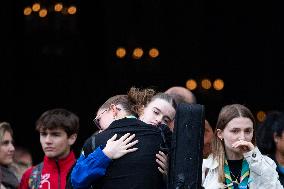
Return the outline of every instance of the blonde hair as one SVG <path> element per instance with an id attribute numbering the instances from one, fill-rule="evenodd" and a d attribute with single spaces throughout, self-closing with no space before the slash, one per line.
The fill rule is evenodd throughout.
<path id="1" fill-rule="evenodd" d="M 0 122 L 0 141 L 4 140 L 3 139 L 3 135 L 4 137 L 5 132 L 9 132 L 11 135 L 12 136 L 13 135 L 13 131 L 9 123 L 7 122 Z"/>

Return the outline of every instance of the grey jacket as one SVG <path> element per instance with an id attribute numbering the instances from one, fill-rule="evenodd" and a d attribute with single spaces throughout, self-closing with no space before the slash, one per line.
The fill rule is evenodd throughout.
<path id="1" fill-rule="evenodd" d="M 248 162 L 250 169 L 249 185 L 249 189 L 283 189 L 283 187 L 280 183 L 278 179 L 278 174 L 276 170 L 276 165 L 274 161 L 268 157 L 261 154 L 261 153 L 256 146 L 255 149 L 251 151 L 244 154 L 244 157 Z M 218 182 L 218 164 L 216 160 L 214 160 L 211 154 L 208 158 L 203 160 L 202 171 L 202 186 L 206 189 L 214 189 L 227 188 L 224 184 Z M 206 177 L 204 176 L 206 171 Z"/>

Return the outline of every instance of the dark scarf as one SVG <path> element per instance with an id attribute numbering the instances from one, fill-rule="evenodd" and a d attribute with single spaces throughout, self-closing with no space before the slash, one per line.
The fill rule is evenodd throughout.
<path id="1" fill-rule="evenodd" d="M 14 173 L 7 167 L 0 165 L 0 183 L 8 189 L 17 189 L 17 188 L 19 184 L 18 180 Z"/>

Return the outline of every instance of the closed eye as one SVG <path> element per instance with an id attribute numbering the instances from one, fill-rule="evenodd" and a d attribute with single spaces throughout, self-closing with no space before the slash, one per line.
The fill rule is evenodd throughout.
<path id="1" fill-rule="evenodd" d="M 154 109 L 154 111 L 153 109 L 154 114 L 158 115 L 160 112 L 159 111 Z"/>
<path id="2" fill-rule="evenodd" d="M 166 119 L 163 120 L 165 124 L 169 124 L 170 122 L 170 120 L 166 118 Z"/>

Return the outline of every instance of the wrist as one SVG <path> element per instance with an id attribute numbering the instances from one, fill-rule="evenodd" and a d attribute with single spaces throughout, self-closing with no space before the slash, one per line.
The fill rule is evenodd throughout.
<path id="1" fill-rule="evenodd" d="M 113 155 L 112 155 L 111 151 L 110 151 L 105 148 L 102 150 L 103 152 L 109 159 L 113 159 Z"/>

